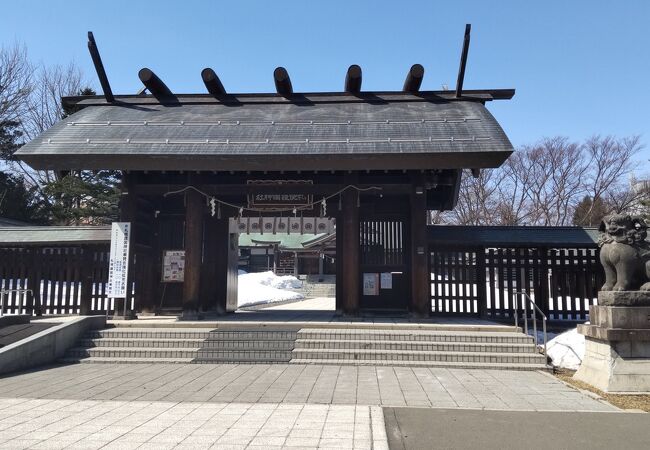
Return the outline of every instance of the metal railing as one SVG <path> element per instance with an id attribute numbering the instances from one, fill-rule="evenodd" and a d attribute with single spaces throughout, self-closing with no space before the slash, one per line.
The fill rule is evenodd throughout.
<path id="1" fill-rule="evenodd" d="M 24 300 L 27 293 L 33 297 L 33 291 L 30 289 L 0 289 L 0 317 L 5 315 L 5 295 L 12 293 L 20 294 L 16 296 L 19 300 L 19 303 L 17 311 L 18 314 L 21 314 L 24 308 Z"/>
<path id="2" fill-rule="evenodd" d="M 547 317 L 526 292 L 512 292 L 515 295 L 513 305 L 515 321 L 515 326 L 519 327 L 519 297 L 524 298 L 523 309 L 524 333 L 528 335 L 529 326 L 528 325 L 529 316 L 528 307 L 529 302 L 532 306 L 531 309 L 532 314 L 531 321 L 532 319 L 534 337 L 536 348 L 539 344 L 539 340 L 537 332 L 537 314 L 538 312 L 542 319 L 543 339 L 543 353 L 546 358 L 547 356 Z"/>

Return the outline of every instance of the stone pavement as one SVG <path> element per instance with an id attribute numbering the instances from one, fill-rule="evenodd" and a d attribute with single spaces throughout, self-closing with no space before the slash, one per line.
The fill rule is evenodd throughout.
<path id="1" fill-rule="evenodd" d="M 546 373 L 526 371 L 361 366 L 197 364 L 79 364 L 53 366 L 0 378 L 0 448 L 161 449 L 173 448 L 264 449 L 284 448 L 388 449 L 382 407 L 410 407 L 419 411 L 451 409 L 460 413 L 469 409 L 614 412 L 615 408 L 576 391 Z"/>
<path id="2" fill-rule="evenodd" d="M 343 404 L 391 406 L 525 410 L 592 411 L 611 411 L 615 408 L 576 391 L 550 375 L 532 371 L 502 371 L 498 370 L 356 366 L 334 366 L 283 364 L 196 364 L 79 364 L 55 366 L 45 370 L 36 370 L 0 379 L 0 398 L 22 398 L 88 400 L 242 403 Z"/>
<path id="3" fill-rule="evenodd" d="M 288 448 L 376 449 L 388 449 L 382 412 L 380 407 L 358 406 L 308 405 L 265 403 L 255 404 L 219 403 L 98 401 L 79 400 L 0 399 L 0 448 L 15 449 L 29 448 L 38 449 L 140 449 L 144 450 L 187 449 L 235 449 L 268 450 Z"/>

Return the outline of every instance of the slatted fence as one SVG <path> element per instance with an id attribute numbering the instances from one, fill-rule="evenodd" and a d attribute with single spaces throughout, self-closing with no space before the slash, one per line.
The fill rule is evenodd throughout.
<path id="1" fill-rule="evenodd" d="M 82 302 L 86 302 L 87 313 L 104 313 L 107 306 L 113 308 L 112 300 L 106 297 L 106 287 L 108 276 L 108 246 L 85 246 L 83 247 L 38 247 L 0 248 L 0 290 L 6 291 L 2 299 L 5 314 L 77 314 L 81 312 Z"/>
<path id="2" fill-rule="evenodd" d="M 461 248 L 457 247 L 431 246 L 430 252 L 431 294 L 432 312 L 437 315 L 470 315 L 494 318 L 512 318 L 515 292 L 526 292 L 551 320 L 587 320 L 589 306 L 596 303 L 598 290 L 604 281 L 603 272 L 598 260 L 598 248 L 500 247 L 496 248 L 474 247 Z"/>

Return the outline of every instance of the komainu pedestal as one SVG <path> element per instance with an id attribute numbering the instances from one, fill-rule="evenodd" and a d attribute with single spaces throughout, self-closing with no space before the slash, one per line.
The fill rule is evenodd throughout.
<path id="1" fill-rule="evenodd" d="M 606 291 L 599 293 L 599 306 L 590 306 L 590 324 L 578 325 L 578 332 L 585 336 L 586 344 L 584 360 L 574 377 L 607 392 L 623 392 L 646 393 L 650 392 L 650 292 L 634 291 Z M 631 305 L 629 306 L 606 306 L 608 305 Z"/>

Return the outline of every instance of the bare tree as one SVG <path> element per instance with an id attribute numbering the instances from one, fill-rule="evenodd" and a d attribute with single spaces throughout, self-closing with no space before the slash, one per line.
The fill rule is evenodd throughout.
<path id="1" fill-rule="evenodd" d="M 32 92 L 33 88 L 32 82 L 33 76 L 33 68 L 28 59 L 25 47 L 15 43 L 12 47 L 0 47 L 0 123 L 11 122 L 20 122 L 27 107 L 27 101 Z"/>
<path id="2" fill-rule="evenodd" d="M 27 109 L 23 125 L 26 137 L 32 139 L 62 119 L 64 113 L 60 99 L 65 96 L 78 95 L 85 84 L 81 70 L 73 62 L 65 66 L 58 65 L 52 66 L 41 65 L 34 78 L 34 88 L 27 102 Z"/>
<path id="3" fill-rule="evenodd" d="M 600 205 L 599 215 L 603 212 L 602 204 L 607 212 L 633 211 L 648 193 L 633 189 L 630 177 L 634 158 L 642 147 L 638 136 L 623 138 L 594 136 L 583 143 L 572 142 L 563 137 L 546 138 L 531 146 L 525 146 L 513 154 L 500 169 L 482 170 L 479 178 L 474 179 L 465 174 L 461 184 L 457 208 L 453 211 L 431 216 L 432 223 L 452 223 L 470 225 L 533 225 L 560 226 L 572 224 L 578 204 L 588 202 L 590 208 Z M 593 211 L 587 211 L 583 213 L 588 215 Z"/>

